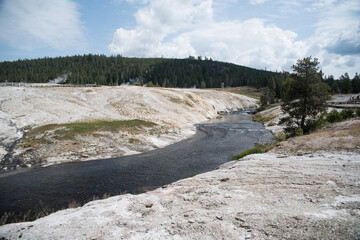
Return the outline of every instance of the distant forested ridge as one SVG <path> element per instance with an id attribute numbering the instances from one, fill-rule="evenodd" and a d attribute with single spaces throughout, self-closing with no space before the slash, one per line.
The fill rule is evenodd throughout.
<path id="1" fill-rule="evenodd" d="M 115 56 L 95 55 L 89 54 L 89 55 L 48 58 L 29 60 L 20 60 L 12 62 L 0 62 L 0 82 L 16 82 L 39 83 L 46 83 L 59 77 L 67 77 L 66 83 L 75 84 L 92 84 L 96 83 L 100 85 L 119 85 L 123 83 L 134 82 L 140 84 L 145 84 L 150 82 L 155 85 L 166 87 L 192 87 L 211 88 L 245 86 L 264 87 L 270 85 L 280 86 L 285 78 L 285 74 L 262 70 L 258 70 L 233 64 L 216 61 L 209 59 L 203 60 L 199 58 L 190 57 L 186 59 L 142 58 L 127 58 L 119 55 Z"/>

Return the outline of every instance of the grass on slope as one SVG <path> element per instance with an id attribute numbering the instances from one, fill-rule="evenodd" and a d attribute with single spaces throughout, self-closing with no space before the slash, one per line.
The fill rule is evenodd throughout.
<path id="1" fill-rule="evenodd" d="M 60 124 L 51 124 L 38 127 L 31 130 L 28 133 L 22 144 L 25 147 L 33 147 L 39 144 L 52 142 L 48 139 L 65 140 L 71 140 L 75 138 L 75 136 L 80 135 L 84 136 L 93 134 L 100 131 L 108 131 L 112 132 L 125 131 L 132 133 L 138 133 L 142 127 L 152 127 L 156 125 L 155 123 L 136 119 L 134 120 L 124 120 L 120 121 L 116 120 L 111 121 L 109 120 L 100 120 L 88 122 L 79 122 Z"/>
<path id="2" fill-rule="evenodd" d="M 246 156 L 251 154 L 264 153 L 272 149 L 276 144 L 277 143 L 272 143 L 274 144 L 256 144 L 255 147 L 244 151 L 238 154 L 231 157 L 231 160 L 237 160 L 242 158 Z"/>

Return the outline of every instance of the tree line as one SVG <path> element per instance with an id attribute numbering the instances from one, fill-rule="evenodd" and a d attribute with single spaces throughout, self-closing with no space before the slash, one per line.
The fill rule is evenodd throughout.
<path id="1" fill-rule="evenodd" d="M 10 62 L 6 61 L 0 63 L 0 82 L 12 82 L 45 83 L 62 76 L 67 76 L 67 83 L 74 84 L 92 84 L 96 83 L 100 85 L 118 85 L 130 82 L 141 84 L 146 84 L 151 82 L 153 85 L 165 87 L 186 87 L 216 88 L 223 87 L 252 86 L 260 88 L 269 84 L 278 85 L 278 93 L 280 90 L 279 86 L 284 79 L 283 73 L 279 73 L 255 69 L 224 62 L 215 61 L 211 59 L 204 59 L 191 57 L 184 59 L 148 58 L 128 58 L 120 56 L 115 56 L 95 55 L 89 54 L 84 55 L 50 58 L 45 58 L 30 60 L 27 59 Z"/>
<path id="2" fill-rule="evenodd" d="M 259 88 L 264 88 L 266 98 L 262 100 L 269 103 L 284 97 L 284 82 L 290 73 L 284 72 L 279 73 L 264 70 L 260 70 L 228 63 L 216 61 L 206 58 L 206 59 L 191 57 L 184 59 L 149 58 L 129 58 L 119 55 L 115 56 L 111 56 L 87 54 L 88 55 L 81 55 L 51 58 L 43 58 L 30 60 L 26 59 L 11 62 L 7 61 L 0 63 L 0 82 L 14 82 L 45 83 L 57 78 L 62 77 L 66 78 L 66 83 L 73 84 L 79 84 L 120 85 L 128 82 L 140 84 L 149 84 L 153 86 L 189 88 L 187 87 L 212 88 L 246 86 L 251 86 Z M 339 93 L 343 94 L 352 93 L 360 93 L 360 77 L 357 73 L 352 80 L 347 73 L 346 73 L 336 80 L 333 76 L 323 77 L 322 75 L 322 79 L 330 88 L 332 93 Z"/>
<path id="3" fill-rule="evenodd" d="M 357 72 L 352 80 L 350 78 L 347 72 L 346 74 L 340 76 L 337 80 L 331 75 L 327 77 L 324 78 L 324 82 L 328 84 L 331 89 L 331 92 L 337 94 L 349 94 L 353 93 L 356 94 L 360 93 L 360 77 Z"/>

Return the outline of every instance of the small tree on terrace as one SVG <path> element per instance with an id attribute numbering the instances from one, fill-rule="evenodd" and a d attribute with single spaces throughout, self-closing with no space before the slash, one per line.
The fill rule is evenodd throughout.
<path id="1" fill-rule="evenodd" d="M 285 90 L 282 107 L 283 111 L 289 115 L 282 120 L 289 126 L 285 130 L 292 134 L 298 132 L 302 132 L 306 133 L 314 129 L 318 122 L 318 116 L 326 111 L 327 107 L 327 103 L 326 101 L 330 99 L 329 88 L 322 80 L 322 75 L 321 71 L 318 71 L 318 67 L 319 63 L 317 58 L 311 59 L 311 56 L 297 61 L 297 64 L 292 66 L 294 73 L 289 76 L 285 82 L 284 86 Z"/>

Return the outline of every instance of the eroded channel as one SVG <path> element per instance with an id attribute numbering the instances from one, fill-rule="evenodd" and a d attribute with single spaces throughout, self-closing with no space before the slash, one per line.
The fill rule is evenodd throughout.
<path id="1" fill-rule="evenodd" d="M 93 196 L 101 197 L 105 194 L 115 195 L 126 192 L 136 194 L 151 190 L 163 185 L 200 173 L 210 171 L 229 160 L 230 156 L 251 148 L 258 142 L 270 142 L 273 136 L 270 132 L 264 129 L 262 124 L 251 121 L 251 115 L 243 112 L 224 115 L 222 119 L 197 125 L 198 132 L 190 138 L 164 148 L 141 154 L 117 158 L 80 162 L 67 163 L 46 167 L 39 167 L 17 171 L 0 175 L 0 216 L 7 212 L 13 212 L 17 214 L 23 214 L 29 211 L 35 212 L 44 209 L 58 210 L 66 207 L 72 202 L 83 203 L 90 200 Z"/>

